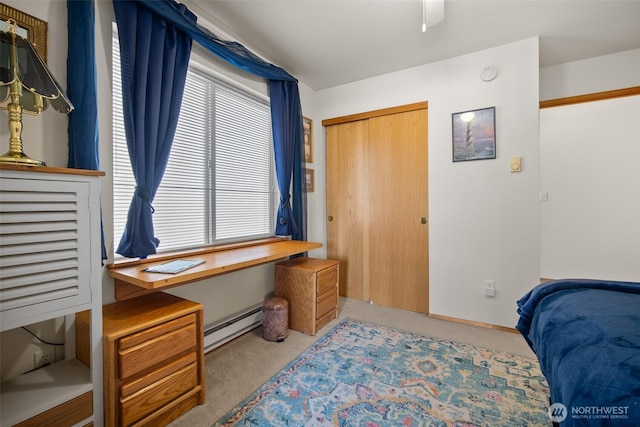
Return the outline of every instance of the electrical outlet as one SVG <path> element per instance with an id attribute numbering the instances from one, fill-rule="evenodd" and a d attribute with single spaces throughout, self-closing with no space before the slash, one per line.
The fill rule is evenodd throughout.
<path id="1" fill-rule="evenodd" d="M 53 349 L 44 349 L 46 350 L 34 351 L 34 369 L 36 369 L 46 365 L 51 364 L 55 362 L 55 354 Z"/>

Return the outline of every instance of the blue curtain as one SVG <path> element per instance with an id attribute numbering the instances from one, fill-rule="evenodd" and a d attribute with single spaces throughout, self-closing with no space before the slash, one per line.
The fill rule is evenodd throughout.
<path id="1" fill-rule="evenodd" d="M 206 29 L 199 26 L 193 21 L 185 16 L 181 11 L 185 7 L 172 0 L 139 0 L 136 2 L 144 5 L 151 10 L 191 37 L 198 43 L 214 54 L 235 66 L 255 75 L 271 80 L 286 80 L 297 81 L 294 77 L 282 69 L 261 59 L 239 43 L 231 41 L 225 41 L 219 38 Z"/>
<path id="2" fill-rule="evenodd" d="M 190 36 L 209 51 L 240 69 L 269 80 L 269 86 L 275 158 L 278 183 L 281 197 L 276 224 L 275 235 L 290 236 L 297 240 L 306 240 L 306 188 L 304 184 L 304 165 L 302 161 L 294 161 L 294 150 L 303 148 L 302 115 L 297 80 L 284 70 L 264 61 L 237 42 L 224 41 L 186 17 L 181 11 L 183 6 L 172 0 L 138 0 L 144 5 Z M 293 174 L 293 195 L 289 191 Z M 295 204 L 293 211 L 290 201 L 292 196 Z M 296 185 L 296 179 L 302 180 Z"/>
<path id="3" fill-rule="evenodd" d="M 68 45 L 67 68 L 67 95 L 75 108 L 69 115 L 68 134 L 68 167 L 77 169 L 100 170 L 97 94 L 97 80 L 95 58 L 95 14 L 93 0 L 68 0 L 67 4 L 68 16 Z M 104 240 L 104 234 L 101 222 L 102 259 L 107 259 L 107 255 Z"/>
<path id="4" fill-rule="evenodd" d="M 127 257 L 144 257 L 155 253 L 159 243 L 154 234 L 152 217 L 153 211 L 152 203 L 163 176 L 168 160 L 178 120 L 191 50 L 191 39 L 170 22 L 158 16 L 144 6 L 144 2 L 113 0 L 114 9 L 119 32 L 122 80 L 124 121 L 128 148 L 133 174 L 136 181 L 136 188 L 128 214 L 125 230 L 116 252 Z M 176 5 L 175 13 L 180 14 L 182 21 L 195 23 L 196 17 L 183 6 Z"/>
<path id="5" fill-rule="evenodd" d="M 151 31 L 158 29 L 169 39 L 184 42 L 193 39 L 214 54 L 239 68 L 269 81 L 275 160 L 281 199 L 278 211 L 275 234 L 306 241 L 306 191 L 302 158 L 303 140 L 302 117 L 297 80 L 284 70 L 264 61 L 239 43 L 222 40 L 207 30 L 196 25 L 196 18 L 186 7 L 171 0 L 113 0 L 120 35 L 125 123 L 130 156 L 137 186 L 129 212 L 126 228 L 116 253 L 131 257 L 144 257 L 154 252 L 159 243 L 154 236 L 152 220 L 152 202 L 163 175 L 175 130 L 175 123 L 147 117 L 146 122 L 141 119 L 162 101 L 172 105 L 171 110 L 176 112 L 176 123 L 180 102 L 174 105 L 176 99 L 181 99 L 184 88 L 184 77 L 178 82 L 179 73 L 175 71 L 173 81 L 158 75 L 155 71 L 163 67 L 149 62 L 163 57 L 156 52 L 167 52 L 167 43 L 159 42 L 157 35 L 151 36 Z M 154 138 L 154 123 L 166 125 Z M 293 176 L 294 183 L 292 196 L 289 190 Z M 187 52 L 184 68 L 185 76 L 188 57 Z M 163 95 L 161 99 L 158 90 L 161 86 Z M 134 100 L 138 103 L 134 106 L 128 105 Z M 153 58 L 149 58 L 149 51 L 154 52 Z M 292 210 L 291 195 L 295 204 Z M 139 79 L 134 78 L 134 68 Z M 172 101 L 166 99 L 173 95 Z"/>
<path id="6" fill-rule="evenodd" d="M 97 83 L 95 59 L 95 16 L 93 0 L 83 0 L 79 1 L 69 0 L 67 4 L 68 14 L 68 46 L 67 69 L 67 95 L 73 104 L 75 108 L 69 115 L 68 135 L 69 139 L 69 152 L 68 167 L 73 168 L 93 170 L 99 170 L 99 148 L 97 94 Z"/>
<path id="7" fill-rule="evenodd" d="M 300 148 L 303 138 L 302 115 L 297 113 L 300 109 L 300 103 L 297 85 L 295 81 L 269 80 L 269 87 L 271 106 L 271 116 L 274 142 L 279 140 L 280 144 L 274 144 L 274 153 L 280 198 L 278 209 L 278 220 L 275 231 L 276 235 L 290 235 L 299 237 L 301 218 L 294 217 L 290 193 L 291 177 L 296 175 L 294 171 L 296 164 L 300 165 Z M 300 188 L 294 178 L 293 191 Z M 301 197 L 295 197 L 297 201 Z"/>

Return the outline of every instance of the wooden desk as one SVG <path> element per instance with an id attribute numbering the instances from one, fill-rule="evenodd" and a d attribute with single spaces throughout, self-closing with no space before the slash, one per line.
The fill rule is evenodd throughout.
<path id="1" fill-rule="evenodd" d="M 124 300 L 151 293 L 192 282 L 259 265 L 283 259 L 289 256 L 319 248 L 323 245 L 319 243 L 284 239 L 270 239 L 262 243 L 228 248 L 222 250 L 214 249 L 175 256 L 156 258 L 120 264 L 112 264 L 108 266 L 109 273 L 115 280 L 115 296 L 117 300 Z M 161 264 L 174 259 L 198 259 L 206 262 L 176 274 L 149 273 L 142 270 L 152 266 Z"/>

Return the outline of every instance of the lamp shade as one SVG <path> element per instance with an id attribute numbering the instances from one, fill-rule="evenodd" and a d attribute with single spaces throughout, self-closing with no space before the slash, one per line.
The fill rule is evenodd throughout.
<path id="1" fill-rule="evenodd" d="M 29 41 L 16 33 L 16 21 L 10 18 L 7 22 L 8 31 L 0 31 L 0 109 L 9 111 L 10 151 L 0 158 L 0 162 L 19 163 L 34 165 L 44 165 L 44 162 L 31 159 L 23 153 L 21 136 L 22 128 L 22 112 L 36 115 L 47 109 L 50 104 L 55 110 L 65 114 L 71 112 L 74 108 L 59 84 L 51 74 L 45 64 Z"/>
<path id="2" fill-rule="evenodd" d="M 58 111 L 65 114 L 73 110 L 73 106 L 60 86 L 28 40 L 11 31 L 0 31 L 0 108 L 5 107 L 10 101 L 9 93 L 12 83 L 17 82 L 24 89 L 20 102 L 24 112 L 37 114 L 47 108 L 48 104 Z M 45 99 L 42 104 L 35 98 L 39 96 Z M 11 54 L 16 53 L 14 61 Z"/>

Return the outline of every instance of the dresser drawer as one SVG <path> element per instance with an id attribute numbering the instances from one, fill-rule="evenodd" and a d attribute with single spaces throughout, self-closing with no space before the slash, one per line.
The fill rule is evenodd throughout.
<path id="1" fill-rule="evenodd" d="M 321 271 L 317 273 L 317 293 L 319 296 L 330 289 L 335 289 L 338 282 L 338 274 L 337 267 L 333 267 L 328 269 Z"/>
<path id="2" fill-rule="evenodd" d="M 124 379 L 145 371 L 186 351 L 195 351 L 197 332 L 194 313 L 121 339 L 119 344 L 118 353 L 119 378 Z"/>
<path id="3" fill-rule="evenodd" d="M 317 297 L 317 301 L 316 320 L 336 309 L 337 305 L 337 295 L 335 289 L 333 291 L 329 291 Z"/>
<path id="4" fill-rule="evenodd" d="M 122 424 L 125 426 L 130 425 L 150 414 L 187 392 L 194 389 L 198 384 L 197 363 L 194 362 L 150 385 L 127 397 L 121 397 Z"/>

